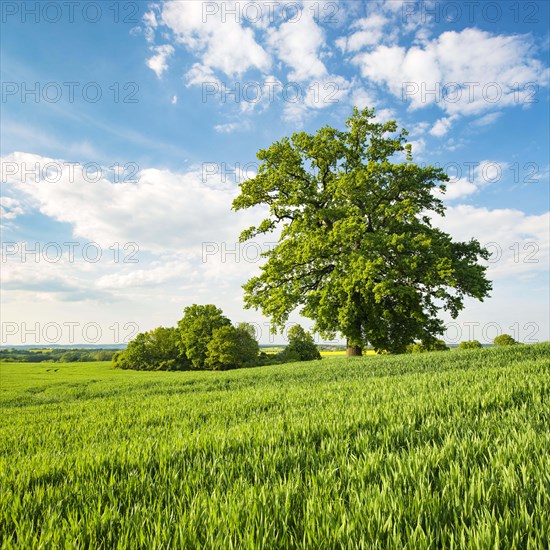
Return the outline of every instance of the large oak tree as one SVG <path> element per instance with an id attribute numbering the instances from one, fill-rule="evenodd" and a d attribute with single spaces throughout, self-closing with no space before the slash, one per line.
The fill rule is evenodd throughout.
<path id="1" fill-rule="evenodd" d="M 443 170 L 430 166 L 422 167 L 414 163 L 405 129 L 398 132 L 396 122 L 376 123 L 373 109 L 355 110 L 342 131 L 327 126 L 312 134 L 301 132 L 276 142 L 256 154 L 261 163 L 256 177 L 240 183 L 240 195 L 232 202 L 235 211 L 261 205 L 269 207 L 269 215 L 257 226 L 250 227 L 241 233 L 240 242 L 277 230 L 281 232 L 277 245 L 266 253 L 260 276 L 252 277 L 245 285 L 245 306 L 259 309 L 270 318 L 274 328 L 282 328 L 292 312 L 299 307 L 302 315 L 315 321 L 315 328 L 324 338 L 340 333 L 347 338 L 349 355 L 360 355 L 363 347 L 370 343 L 375 349 L 400 353 L 415 339 L 429 345 L 444 331 L 444 323 L 437 317 L 440 310 L 447 310 L 454 319 L 464 305 L 464 296 L 471 296 L 481 300 L 488 295 L 491 285 L 479 260 L 488 258 L 488 253 L 474 238 L 468 242 L 454 242 L 448 234 L 431 225 L 430 213 L 444 215 L 444 206 L 436 190 L 444 191 L 448 178 Z"/>

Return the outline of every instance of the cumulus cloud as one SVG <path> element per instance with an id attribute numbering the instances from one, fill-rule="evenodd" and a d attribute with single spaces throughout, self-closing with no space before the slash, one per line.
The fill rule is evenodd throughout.
<path id="1" fill-rule="evenodd" d="M 11 197 L 0 197 L 0 206 L 1 218 L 4 220 L 13 220 L 18 216 L 24 214 L 24 209 L 23 205 L 21 201 L 15 198 Z"/>
<path id="2" fill-rule="evenodd" d="M 550 211 L 540 215 L 529 215 L 517 209 L 492 209 L 467 205 L 448 206 L 445 217 L 433 216 L 434 224 L 450 234 L 457 240 L 466 241 L 475 238 L 490 251 L 491 257 L 488 262 L 490 278 L 513 278 L 519 275 L 542 273 L 547 272 L 550 259 Z"/>
<path id="3" fill-rule="evenodd" d="M 448 173 L 450 178 L 450 182 L 446 184 L 446 191 L 444 194 L 438 190 L 433 191 L 436 195 L 446 201 L 451 201 L 469 196 L 478 192 L 484 187 L 502 182 L 509 167 L 509 163 L 487 160 L 481 162 L 466 166 L 464 171 L 460 165 L 457 173 L 454 166 L 449 166 Z M 462 174 L 466 172 L 464 176 Z"/>
<path id="4" fill-rule="evenodd" d="M 316 81 L 311 82 L 306 86 L 296 87 L 296 94 L 292 96 L 292 100 L 288 99 L 285 102 L 283 114 L 285 119 L 298 125 L 302 126 L 309 116 L 317 110 L 325 109 L 343 102 L 347 100 L 353 85 L 343 77 L 336 75 L 327 75 Z"/>
<path id="5" fill-rule="evenodd" d="M 384 36 L 384 28 L 389 21 L 382 13 L 374 13 L 368 17 L 362 18 L 352 24 L 353 33 L 346 37 L 342 37 L 336 40 L 336 45 L 344 52 L 356 52 L 366 47 L 378 45 Z"/>
<path id="6" fill-rule="evenodd" d="M 233 122 L 235 123 L 227 123 L 215 125 L 214 128 L 218 133 L 231 133 L 238 129 L 240 125 L 241 124 Z"/>
<path id="7" fill-rule="evenodd" d="M 248 70 L 254 68 L 264 71 L 268 70 L 271 64 L 271 58 L 264 49 L 255 39 L 254 30 L 250 27 L 245 27 L 238 18 L 224 17 L 220 9 L 214 13 L 205 10 L 205 2 L 181 2 L 175 1 L 162 4 L 160 15 L 160 21 L 172 31 L 177 42 L 187 47 L 200 58 L 200 63 L 207 71 L 218 70 L 230 77 L 238 77 Z M 215 2 L 206 3 L 215 7 Z"/>
<path id="8" fill-rule="evenodd" d="M 495 112 L 489 113 L 478 118 L 472 121 L 472 126 L 479 127 L 488 126 L 492 124 L 501 117 L 503 113 L 501 112 Z"/>
<path id="9" fill-rule="evenodd" d="M 448 133 L 452 125 L 452 123 L 455 117 L 449 117 L 445 118 L 442 118 L 436 121 L 436 122 L 430 130 L 430 134 L 436 137 L 441 137 Z"/>
<path id="10" fill-rule="evenodd" d="M 279 59 L 285 63 L 291 70 L 288 75 L 288 80 L 300 82 L 322 78 L 327 75 L 327 70 L 320 58 L 320 52 L 325 44 L 325 35 L 323 29 L 316 23 L 313 13 L 309 10 L 304 10 L 297 21 L 288 21 L 280 25 L 280 27 L 268 33 L 267 42 L 277 53 Z"/>
<path id="11" fill-rule="evenodd" d="M 231 213 L 230 208 L 231 202 L 238 189 L 227 180 L 222 168 L 205 170 L 201 166 L 184 173 L 179 173 L 151 168 L 140 171 L 136 181 L 113 183 L 104 177 L 93 183 L 76 168 L 72 177 L 68 169 L 63 169 L 63 161 L 24 153 L 14 153 L 1 160 L 20 166 L 46 166 L 49 162 L 61 167 L 61 175 L 56 182 L 53 178 L 45 178 L 42 169 L 40 179 L 23 181 L 21 171 L 7 179 L 7 186 L 28 198 L 29 202 L 43 214 L 57 221 L 71 224 L 75 236 L 88 239 L 108 248 L 113 242 L 137 242 L 140 248 L 154 253 L 177 250 L 199 250 L 203 241 L 215 241 L 236 238 L 234 227 L 244 227 L 247 213 Z"/>
<path id="12" fill-rule="evenodd" d="M 450 114 L 477 114 L 514 105 L 527 105 L 532 101 L 536 84 L 546 85 L 547 73 L 542 63 L 533 57 L 533 41 L 526 35 L 496 35 L 474 28 L 467 28 L 459 32 L 448 31 L 422 45 L 409 47 L 380 45 L 375 50 L 358 53 L 352 58 L 352 62 L 359 67 L 363 76 L 372 82 L 387 86 L 393 95 L 409 103 L 412 110 L 435 104 Z"/>
<path id="13" fill-rule="evenodd" d="M 211 300 L 212 285 L 226 290 L 231 299 L 217 298 L 216 304 L 234 309 L 233 318 L 241 309 L 240 286 L 258 266 L 260 259 L 257 250 L 237 244 L 240 230 L 258 222 L 264 212 L 230 212 L 230 205 L 238 190 L 225 176 L 223 166 L 206 172 L 199 166 L 182 173 L 150 168 L 141 171 L 133 181 L 112 182 L 105 176 L 91 183 L 76 166 L 73 173 L 63 169 L 59 177 L 50 175 L 46 165 L 64 167 L 64 161 L 25 153 L 14 153 L 0 159 L 4 165 L 21 167 L 16 173 L 4 174 L 4 190 L 18 199 L 3 197 L 2 206 L 18 212 L 24 202 L 26 211 L 44 218 L 42 223 L 59 222 L 66 223 L 70 233 L 58 238 L 46 236 L 48 243 L 28 242 L 14 239 L 6 250 L 2 268 L 3 289 L 10 292 L 7 302 L 66 303 L 80 301 L 110 303 L 123 300 L 129 303 L 141 303 L 145 300 L 166 304 L 174 300 L 178 306 Z M 254 171 L 235 170 L 239 181 L 252 176 Z M 17 319 L 17 307 L 7 312 L 9 319 Z M 23 177 L 23 168 L 33 170 L 31 177 Z M 150 323 L 150 313 L 142 317 L 144 323 Z"/>
<path id="14" fill-rule="evenodd" d="M 215 75 L 212 69 L 200 63 L 195 63 L 191 68 L 186 74 L 185 76 L 188 86 L 194 85 L 203 86 L 204 84 L 208 84 L 215 85 L 219 89 L 221 84 L 219 80 Z"/>
<path id="15" fill-rule="evenodd" d="M 162 74 L 165 72 L 168 67 L 168 58 L 173 55 L 174 51 L 173 45 L 165 44 L 167 45 L 156 46 L 151 49 L 155 52 L 155 55 L 150 58 L 146 61 L 147 66 L 154 71 L 158 78 L 161 78 Z"/>

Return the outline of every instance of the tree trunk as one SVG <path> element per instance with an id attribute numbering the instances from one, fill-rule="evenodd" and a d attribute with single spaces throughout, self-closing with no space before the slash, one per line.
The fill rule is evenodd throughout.
<path id="1" fill-rule="evenodd" d="M 358 346 L 351 344 L 348 340 L 347 345 L 346 355 L 349 357 L 361 356 L 362 354 L 362 346 Z"/>
<path id="2" fill-rule="evenodd" d="M 353 331 L 347 338 L 346 344 L 347 348 L 346 353 L 347 357 L 351 357 L 362 356 L 362 341 L 361 337 L 362 333 L 362 325 L 361 320 L 356 317 L 361 312 L 361 297 L 358 291 L 354 291 L 351 298 L 354 305 L 355 315 L 355 326 Z M 360 243 L 356 243 L 356 247 L 359 248 Z"/>

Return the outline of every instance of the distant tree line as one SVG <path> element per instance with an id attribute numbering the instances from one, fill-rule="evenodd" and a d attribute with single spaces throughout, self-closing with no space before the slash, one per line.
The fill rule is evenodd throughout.
<path id="1" fill-rule="evenodd" d="M 34 363 L 47 362 L 57 362 L 62 363 L 75 362 L 111 361 L 117 350 L 109 349 L 69 349 L 65 348 L 47 349 L 25 349 L 7 348 L 0 350 L 0 361 L 9 362 L 30 362 Z"/>
<path id="2" fill-rule="evenodd" d="M 429 345 L 419 342 L 407 345 L 406 352 L 409 353 L 419 353 L 431 351 L 447 351 L 450 349 L 443 340 L 438 339 Z M 493 346 L 499 347 L 519 344 L 513 337 L 507 334 L 502 334 L 494 338 L 493 342 Z M 463 341 L 458 345 L 458 349 L 482 349 L 483 345 L 477 340 L 469 340 L 467 341 Z"/>
<path id="3" fill-rule="evenodd" d="M 311 334 L 298 325 L 292 327 L 288 333 L 289 344 L 280 354 L 271 355 L 261 352 L 252 326 L 246 323 L 232 324 L 230 320 L 224 316 L 222 310 L 211 304 L 205 305 L 193 305 L 185 308 L 183 318 L 178 322 L 177 327 L 158 327 L 150 331 L 138 334 L 128 345 L 126 350 L 117 352 L 113 358 L 113 365 L 117 368 L 143 370 L 223 370 L 305 360 L 322 359 Z"/>

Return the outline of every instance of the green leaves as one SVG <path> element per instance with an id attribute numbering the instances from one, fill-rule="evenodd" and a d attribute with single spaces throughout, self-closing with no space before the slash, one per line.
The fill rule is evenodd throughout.
<path id="1" fill-rule="evenodd" d="M 207 351 L 205 361 L 205 367 L 215 370 L 222 370 L 230 368 L 238 368 L 256 366 L 259 352 L 259 346 L 254 335 L 254 327 L 245 323 L 241 323 L 238 327 L 228 326 L 223 326 L 213 331 L 212 338 L 207 346 Z"/>
<path id="2" fill-rule="evenodd" d="M 225 326 L 231 326 L 230 320 L 224 316 L 222 310 L 211 304 L 205 305 L 200 305 L 194 304 L 184 309 L 184 316 L 178 323 L 180 334 L 181 349 L 190 361 L 193 367 L 200 368 L 204 366 L 207 355 L 207 347 L 213 336 L 215 330 L 219 329 Z"/>
<path id="3" fill-rule="evenodd" d="M 148 332 L 138 334 L 135 339 L 128 343 L 127 349 L 116 353 L 113 358 L 113 364 L 115 368 L 142 370 L 180 370 L 190 367 L 185 353 L 179 348 L 180 336 L 178 329 L 171 327 L 158 327 Z"/>
<path id="4" fill-rule="evenodd" d="M 354 110 L 343 132 L 326 126 L 314 134 L 298 133 L 277 142 L 257 154 L 261 162 L 257 177 L 241 183 L 241 194 L 232 202 L 235 210 L 261 205 L 269 207 L 269 216 L 257 226 L 243 230 L 241 241 L 281 228 L 279 244 L 267 253 L 261 274 L 244 285 L 246 307 L 260 308 L 276 327 L 282 328 L 292 311 L 299 308 L 302 314 L 315 321 L 315 329 L 324 334 L 342 333 L 358 347 L 370 343 L 380 350 L 400 352 L 416 339 L 430 341 L 444 329 L 436 314 L 443 308 L 455 317 L 462 308 L 465 295 L 482 300 L 492 287 L 485 277 L 486 268 L 476 263 L 489 254 L 475 240 L 465 243 L 454 243 L 450 236 L 431 226 L 429 212 L 444 215 L 444 205 L 433 191 L 443 188 L 448 178 L 442 170 L 433 166 L 421 167 L 413 163 L 404 130 L 398 133 L 394 120 L 383 124 L 374 121 L 374 110 Z"/>
<path id="5" fill-rule="evenodd" d="M 312 336 L 310 333 L 305 331 L 301 325 L 293 325 L 288 332 L 288 337 L 289 343 L 283 352 L 283 356 L 288 357 L 295 356 L 298 361 L 320 360 L 321 356 Z"/>

